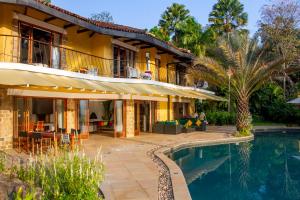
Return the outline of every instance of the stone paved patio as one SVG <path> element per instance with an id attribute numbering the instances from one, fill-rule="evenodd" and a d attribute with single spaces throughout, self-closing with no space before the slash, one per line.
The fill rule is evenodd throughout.
<path id="1" fill-rule="evenodd" d="M 146 153 L 158 146 L 165 147 L 171 147 L 182 142 L 208 141 L 229 139 L 232 138 L 231 133 L 235 130 L 231 127 L 214 127 L 205 132 L 197 132 L 186 134 L 170 135 L 147 133 L 137 137 L 126 139 L 117 139 L 105 136 L 97 135 L 90 135 L 90 139 L 84 142 L 84 149 L 87 155 L 92 156 L 96 154 L 96 149 L 101 147 L 102 149 L 103 161 L 106 167 L 105 176 L 105 180 L 102 186 L 102 189 L 107 199 L 138 200 L 158 199 L 158 182 L 159 170 L 155 163 L 150 158 Z"/>

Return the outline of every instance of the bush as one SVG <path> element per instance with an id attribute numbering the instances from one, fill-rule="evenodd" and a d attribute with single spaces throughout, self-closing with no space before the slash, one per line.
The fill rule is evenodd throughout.
<path id="1" fill-rule="evenodd" d="M 218 111 L 214 112 L 208 112 L 206 115 L 207 120 L 209 124 L 218 125 L 234 125 L 236 120 L 236 116 L 235 113 L 230 113 L 223 111 Z"/>
<path id="2" fill-rule="evenodd" d="M 18 178 L 36 188 L 41 188 L 43 192 L 42 197 L 44 199 L 85 199 L 89 200 L 100 199 L 99 194 L 99 188 L 100 184 L 103 180 L 103 166 L 101 162 L 99 162 L 99 152 L 93 161 L 86 157 L 84 153 L 79 153 L 78 151 L 72 152 L 68 152 L 64 150 L 56 155 L 52 154 L 35 158 L 34 160 L 32 157 L 27 165 L 22 165 L 17 168 L 17 174 Z"/>

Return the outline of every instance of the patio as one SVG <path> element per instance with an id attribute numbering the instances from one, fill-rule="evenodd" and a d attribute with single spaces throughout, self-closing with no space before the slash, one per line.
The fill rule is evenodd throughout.
<path id="1" fill-rule="evenodd" d="M 115 138 L 91 134 L 89 140 L 84 142 L 84 149 L 87 155 L 92 156 L 96 154 L 96 149 L 101 147 L 102 149 L 103 161 L 105 165 L 105 180 L 102 186 L 102 189 L 107 199 L 126 199 L 130 200 L 137 199 L 141 200 L 152 199 L 157 199 L 159 194 L 158 190 L 159 176 L 159 168 L 152 160 L 149 155 L 149 152 L 153 149 L 161 147 L 171 147 L 181 143 L 193 142 L 197 141 L 208 142 L 228 139 L 229 141 L 235 139 L 230 134 L 235 130 L 231 127 L 224 127 L 220 128 L 211 126 L 207 132 L 195 132 L 186 134 L 172 135 L 143 133 L 138 137 L 129 139 Z"/>

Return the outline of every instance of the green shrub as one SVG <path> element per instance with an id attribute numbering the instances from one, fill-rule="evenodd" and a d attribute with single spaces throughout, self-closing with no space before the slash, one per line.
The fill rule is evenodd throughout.
<path id="1" fill-rule="evenodd" d="M 230 113 L 223 111 L 217 111 L 213 112 L 208 112 L 206 115 L 207 120 L 209 124 L 218 125 L 222 126 L 223 125 L 234 125 L 236 120 L 236 116 L 235 113 Z"/>
<path id="2" fill-rule="evenodd" d="M 0 153 L 0 172 L 1 174 L 4 170 L 5 172 L 5 153 L 4 155 L 1 151 Z"/>
<path id="3" fill-rule="evenodd" d="M 99 151 L 96 157 L 92 160 L 85 156 L 85 154 L 78 151 L 72 152 L 63 151 L 57 154 L 53 154 L 32 158 L 28 164 L 24 166 L 18 166 L 17 173 L 18 178 L 34 187 L 41 188 L 43 192 L 42 197 L 44 199 L 85 199 L 87 200 L 102 199 L 98 196 L 100 183 L 103 181 L 103 166 L 101 162 L 99 162 Z"/>

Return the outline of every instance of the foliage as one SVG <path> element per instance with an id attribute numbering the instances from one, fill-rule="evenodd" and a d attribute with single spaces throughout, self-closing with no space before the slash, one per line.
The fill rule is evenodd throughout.
<path id="1" fill-rule="evenodd" d="M 238 30 L 247 24 L 248 20 L 248 14 L 244 12 L 244 8 L 243 4 L 241 4 L 239 0 L 218 0 L 218 2 L 213 6 L 213 10 L 210 12 L 209 17 L 209 22 L 211 23 L 211 27 L 215 30 L 221 35 L 224 33 L 229 33 Z"/>
<path id="2" fill-rule="evenodd" d="M 29 163 L 24 166 L 22 165 L 17 168 L 17 174 L 18 178 L 35 187 L 41 188 L 43 192 L 43 199 L 100 199 L 99 195 L 99 186 L 103 179 L 103 166 L 99 161 L 99 151 L 93 161 L 86 157 L 84 153 L 80 153 L 77 151 L 73 152 L 61 151 L 58 155 L 52 154 L 29 159 Z"/>
<path id="3" fill-rule="evenodd" d="M 4 171 L 5 171 L 5 162 L 6 158 L 4 153 L 0 152 L 0 173 Z"/>
<path id="4" fill-rule="evenodd" d="M 176 32 L 177 38 L 175 45 L 182 48 L 188 49 L 194 54 L 198 56 L 199 55 L 204 55 L 206 51 L 206 47 L 210 44 L 214 43 L 216 37 L 215 32 L 211 30 L 213 29 L 208 29 L 202 30 L 202 27 L 200 23 L 198 23 L 194 17 L 191 17 L 181 23 L 178 24 Z"/>
<path id="5" fill-rule="evenodd" d="M 167 7 L 167 8 L 162 15 L 158 25 L 162 28 L 163 32 L 165 32 L 169 37 L 173 37 L 173 41 L 176 41 L 177 36 L 176 32 L 177 32 L 178 25 L 186 20 L 190 17 L 190 11 L 184 7 L 186 6 L 181 4 L 175 3 L 174 3 L 169 7 Z"/>
<path id="6" fill-rule="evenodd" d="M 37 199 L 36 196 L 36 192 L 33 190 L 29 191 L 25 191 L 25 194 L 23 194 L 24 192 L 22 187 L 19 187 L 19 188 L 17 192 L 13 194 L 13 199 L 16 200 L 33 200 Z"/>
<path id="7" fill-rule="evenodd" d="M 207 112 L 206 116 L 209 123 L 209 124 L 216 125 L 234 125 L 236 120 L 236 115 L 235 113 L 231 113 L 224 111 L 217 111 L 213 112 Z"/>
<path id="8" fill-rule="evenodd" d="M 190 50 L 193 54 L 197 55 L 201 55 L 205 54 L 207 47 L 213 45 L 216 40 L 216 34 L 214 30 L 209 27 L 203 29 L 202 26 L 194 17 L 190 15 L 190 10 L 186 9 L 184 5 L 179 5 L 181 4 L 174 3 L 164 11 L 159 22 L 158 26 L 153 27 L 150 31 L 150 33 L 162 40 L 171 42 L 178 47 L 183 48 Z"/>
<path id="9" fill-rule="evenodd" d="M 261 36 L 262 42 L 270 46 L 269 56 L 270 60 L 276 58 L 278 55 L 284 57 L 286 61 L 283 64 L 282 68 L 285 69 L 287 68 L 291 70 L 300 64 L 298 59 L 300 47 L 299 38 L 300 34 L 299 30 L 300 16 L 300 8 L 299 1 L 293 0 L 280 0 L 278 1 L 274 1 L 269 4 L 264 6 L 262 10 L 261 16 L 261 20 L 259 22 L 259 30 L 258 34 Z M 294 92 L 295 84 L 300 81 L 300 77 L 297 73 L 290 75 L 284 73 L 279 77 L 277 77 L 276 82 L 282 83 L 284 91 L 284 95 L 288 95 Z"/>
<path id="10" fill-rule="evenodd" d="M 166 32 L 165 30 L 164 32 L 164 29 L 158 26 L 153 27 L 152 30 L 151 28 L 149 32 L 155 36 L 156 37 L 164 41 L 170 41 L 170 37 Z"/>
<path id="11" fill-rule="evenodd" d="M 259 22 L 259 28 L 260 26 L 259 34 L 261 35 L 263 42 L 268 42 L 274 49 L 278 54 L 282 54 L 286 58 L 294 58 L 297 54 L 297 48 L 299 45 L 299 33 L 300 11 L 300 7 L 298 2 L 293 0 L 281 0 L 279 1 L 274 1 L 269 5 L 265 5 L 262 10 L 261 16 L 261 20 Z"/>
<path id="12" fill-rule="evenodd" d="M 103 11 L 99 13 L 95 13 L 91 15 L 91 19 L 97 21 L 107 22 L 112 23 L 114 22 L 112 15 L 107 11 Z"/>
<path id="13" fill-rule="evenodd" d="M 46 4 L 50 4 L 51 2 L 51 0 L 43 0 L 43 3 Z"/>
<path id="14" fill-rule="evenodd" d="M 192 68 L 190 68 L 187 77 L 188 82 L 195 82 L 195 80 L 205 80 L 214 85 L 219 86 L 224 86 L 224 83 L 228 83 L 230 76 L 231 88 L 231 95 L 237 103 L 237 122 L 236 126 L 238 131 L 248 132 L 251 127 L 251 115 L 249 111 L 249 100 L 252 94 L 260 88 L 272 76 L 277 75 L 281 69 L 281 65 L 284 59 L 280 57 L 272 61 L 264 60 L 265 46 L 259 46 L 257 38 L 249 39 L 248 35 L 233 33 L 221 38 L 215 51 L 214 57 L 210 57 L 200 56 L 197 60 Z"/>
<path id="15" fill-rule="evenodd" d="M 259 121 L 268 121 L 280 123 L 296 123 L 300 124 L 300 111 L 293 105 L 286 103 L 283 89 L 275 83 L 268 83 L 259 90 L 254 93 L 250 101 L 250 108 L 252 113 L 256 116 L 261 116 L 262 119 L 257 119 L 260 117 L 255 117 L 258 122 Z"/>

